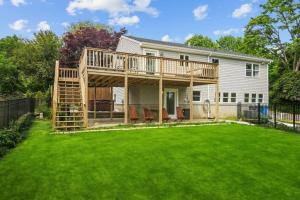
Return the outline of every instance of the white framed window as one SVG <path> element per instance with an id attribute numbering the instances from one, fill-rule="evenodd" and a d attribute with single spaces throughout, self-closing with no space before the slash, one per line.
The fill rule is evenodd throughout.
<path id="1" fill-rule="evenodd" d="M 258 103 L 262 103 L 263 101 L 263 94 L 258 94 Z"/>
<path id="2" fill-rule="evenodd" d="M 202 101 L 201 100 L 201 92 L 198 90 L 194 90 L 193 93 L 193 101 L 198 102 Z"/>
<path id="3" fill-rule="evenodd" d="M 218 99 L 220 103 L 221 101 L 221 94 L 220 91 L 218 97 L 220 98 Z M 216 101 L 216 96 L 214 99 L 215 103 Z"/>
<path id="4" fill-rule="evenodd" d="M 236 102 L 236 93 L 231 93 L 231 102 Z"/>
<path id="5" fill-rule="evenodd" d="M 251 97 L 251 101 L 252 103 L 256 103 L 256 94 L 252 94 Z"/>
<path id="6" fill-rule="evenodd" d="M 212 58 L 211 61 L 212 63 L 219 64 L 219 59 L 215 58 Z"/>
<path id="7" fill-rule="evenodd" d="M 229 98 L 229 93 L 228 92 L 224 92 L 223 95 L 223 102 L 228 102 Z"/>
<path id="8" fill-rule="evenodd" d="M 258 77 L 259 75 L 259 65 L 257 64 L 246 63 L 246 76 L 249 77 Z"/>
<path id="9" fill-rule="evenodd" d="M 189 60 L 189 56 L 187 55 L 181 54 L 179 58 L 181 60 L 187 60 L 188 61 Z M 180 61 L 180 66 L 184 66 L 184 62 L 186 67 L 188 64 L 188 62 L 186 62 Z"/>
<path id="10" fill-rule="evenodd" d="M 249 97 L 250 97 L 249 93 L 245 93 L 244 96 L 244 101 L 245 103 L 249 103 Z"/>

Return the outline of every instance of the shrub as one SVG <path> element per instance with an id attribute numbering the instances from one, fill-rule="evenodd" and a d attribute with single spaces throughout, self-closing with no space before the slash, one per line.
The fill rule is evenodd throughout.
<path id="1" fill-rule="evenodd" d="M 7 153 L 8 150 L 15 147 L 20 141 L 25 138 L 25 130 L 27 130 L 30 126 L 32 123 L 33 119 L 33 115 L 28 113 L 22 116 L 11 125 L 10 129 L 8 129 L 0 131 L 0 157 Z"/>

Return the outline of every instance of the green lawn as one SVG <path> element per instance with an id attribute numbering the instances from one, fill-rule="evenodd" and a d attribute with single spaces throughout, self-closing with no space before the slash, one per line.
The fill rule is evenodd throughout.
<path id="1" fill-rule="evenodd" d="M 29 137 L 0 161 L 0 198 L 5 200 L 14 199 L 145 199 L 202 199 L 206 200 L 233 199 L 265 200 L 270 199 L 300 199 L 300 136 L 271 129 L 240 125 L 221 125 L 160 129 L 150 129 L 93 133 L 70 135 L 50 135 L 50 121 L 36 121 L 31 129 Z"/>

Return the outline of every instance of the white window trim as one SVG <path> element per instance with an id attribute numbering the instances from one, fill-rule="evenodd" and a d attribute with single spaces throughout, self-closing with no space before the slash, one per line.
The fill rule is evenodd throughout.
<path id="1" fill-rule="evenodd" d="M 196 91 L 200 92 L 200 96 L 199 94 L 200 100 L 199 101 L 195 101 L 194 98 L 194 93 L 193 96 L 193 102 L 201 102 L 202 97 L 201 96 L 201 90 L 193 90 L 193 92 Z"/>
<path id="2" fill-rule="evenodd" d="M 264 95 L 265 94 L 261 93 L 260 94 L 258 94 L 257 101 L 258 103 L 263 103 L 264 101 Z M 259 98 L 260 100 L 259 95 L 261 94 L 262 96 L 261 100 L 263 101 L 259 102 Z"/>
<path id="3" fill-rule="evenodd" d="M 212 63 L 213 59 L 217 59 L 219 62 L 218 64 L 220 65 L 220 59 L 215 57 L 211 57 L 209 61 L 210 62 Z"/>
<path id="4" fill-rule="evenodd" d="M 146 53 L 154 53 L 155 56 L 158 56 L 159 54 L 159 50 L 144 48 L 143 49 L 143 55 L 146 55 Z M 155 61 L 155 66 L 154 73 L 158 73 L 159 71 L 159 64 L 157 58 Z M 141 64 L 144 65 L 144 64 L 145 63 Z"/>
<path id="5" fill-rule="evenodd" d="M 250 103 L 251 101 L 251 94 L 249 93 L 244 93 L 244 103 Z M 246 98 L 245 97 L 246 94 L 248 94 L 248 102 L 245 101 Z"/>
<path id="6" fill-rule="evenodd" d="M 251 63 L 247 62 L 246 64 L 245 62 L 245 71 L 244 76 L 247 78 L 259 78 L 261 73 L 261 65 L 257 63 Z M 253 65 L 255 65 L 253 64 L 258 65 L 258 76 L 253 76 L 253 71 L 254 73 L 253 69 Z M 247 76 L 246 71 L 247 73 L 247 64 L 251 64 L 251 76 Z"/>
<path id="7" fill-rule="evenodd" d="M 223 92 L 222 95 L 223 93 L 222 98 L 222 103 L 230 103 L 230 92 Z M 228 94 L 227 98 L 227 102 L 224 101 L 224 93 L 227 93 Z M 225 98 L 226 98 L 226 97 L 225 96 Z"/>
<path id="8" fill-rule="evenodd" d="M 251 93 L 251 99 L 250 103 L 257 103 L 258 101 L 258 97 L 256 93 Z M 255 94 L 255 102 L 252 101 L 253 98 L 252 95 Z"/>
<path id="9" fill-rule="evenodd" d="M 187 61 L 190 61 L 190 55 L 189 54 L 179 53 L 179 58 L 178 58 L 180 60 L 180 63 L 179 64 L 180 64 L 180 66 L 185 66 L 185 65 L 181 65 L 181 62 L 183 62 L 183 64 Z M 181 56 L 183 56 L 184 57 L 184 59 L 183 59 L 184 61 L 181 61 L 182 59 L 180 59 Z M 187 55 L 188 56 L 188 60 L 185 59 Z M 185 62 L 184 62 L 185 61 Z M 188 63 L 189 64 L 189 63 Z"/>
<path id="10" fill-rule="evenodd" d="M 237 93 L 235 92 L 231 92 L 230 95 L 230 103 L 237 103 Z M 233 97 L 232 98 L 232 94 L 236 94 L 235 95 L 234 99 L 235 97 L 235 102 L 233 102 L 231 101 Z"/>

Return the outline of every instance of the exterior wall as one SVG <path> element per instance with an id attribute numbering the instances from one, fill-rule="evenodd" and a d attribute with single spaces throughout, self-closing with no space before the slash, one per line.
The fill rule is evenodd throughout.
<path id="1" fill-rule="evenodd" d="M 219 78 L 220 106 L 219 110 L 220 118 L 229 118 L 237 115 L 237 103 L 239 102 L 244 103 L 244 94 L 249 93 L 251 102 L 251 94 L 255 93 L 258 99 L 258 94 L 263 94 L 263 103 L 267 105 L 269 101 L 268 84 L 268 68 L 267 64 L 256 63 L 260 65 L 259 69 L 260 71 L 258 77 L 246 77 L 245 73 L 246 63 L 255 63 L 246 61 L 226 58 L 210 57 L 203 55 L 163 50 L 151 49 L 158 51 L 158 55 L 165 57 L 179 59 L 181 54 L 188 55 L 190 60 L 197 61 L 208 62 L 212 58 L 216 58 L 219 59 Z M 207 105 L 204 105 L 205 100 L 209 99 L 210 105 L 210 116 L 214 117 L 214 107 L 215 85 L 203 85 L 194 87 L 194 90 L 201 90 L 201 100 L 198 102 L 194 102 L 194 112 L 195 118 L 207 117 Z M 129 103 L 140 104 L 158 104 L 157 88 L 149 86 L 139 86 L 141 87 L 130 88 L 129 93 Z M 121 38 L 118 46 L 117 51 L 132 53 L 143 54 L 145 49 L 141 48 L 138 42 L 135 42 L 130 39 L 125 38 Z M 188 107 L 187 100 L 188 89 L 184 88 L 178 88 L 179 92 L 179 104 L 184 107 Z M 223 92 L 229 92 L 229 102 L 230 102 L 230 93 L 236 93 L 236 103 L 230 103 L 223 102 Z M 117 99 L 123 99 L 124 93 L 123 88 L 115 89 L 114 87 L 114 93 Z"/>
<path id="2" fill-rule="evenodd" d="M 118 44 L 116 51 L 119 52 L 124 52 L 136 54 L 142 54 L 142 50 L 138 42 L 137 42 L 121 37 Z"/>

